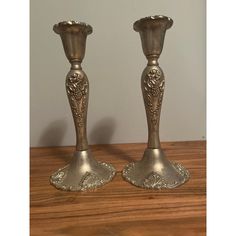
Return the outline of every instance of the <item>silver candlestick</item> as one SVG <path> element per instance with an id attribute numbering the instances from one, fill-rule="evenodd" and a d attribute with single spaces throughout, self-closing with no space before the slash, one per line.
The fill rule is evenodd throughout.
<path id="1" fill-rule="evenodd" d="M 84 23 L 73 21 L 65 21 L 54 25 L 53 31 L 60 35 L 62 40 L 63 45 L 66 56 L 71 64 L 71 68 L 66 78 L 66 89 L 73 116 L 76 132 L 76 150 L 71 162 L 66 166 L 64 168 L 60 169 L 53 174 L 50 179 L 51 184 L 57 188 L 62 190 L 75 191 L 82 191 L 99 187 L 111 181 L 115 174 L 115 170 L 112 165 L 96 161 L 93 156 L 91 151 L 89 149 L 86 130 L 87 115 L 89 92 L 89 82 L 85 73 L 82 69 L 81 64 L 85 54 L 86 41 L 87 35 L 92 33 L 92 27 L 89 25 Z"/>
<path id="2" fill-rule="evenodd" d="M 155 189 L 170 188 L 174 188 L 186 182 L 189 178 L 189 173 L 182 165 L 175 163 L 171 163 L 166 157 L 162 149 L 161 148 L 159 136 L 159 124 L 165 81 L 163 72 L 158 63 L 158 59 L 162 51 L 166 30 L 172 26 L 173 22 L 171 18 L 163 16 L 153 16 L 149 17 L 143 18 L 134 23 L 134 30 L 140 33 L 143 51 L 148 61 L 148 63 L 142 74 L 141 83 L 142 90 L 146 112 L 148 127 L 148 144 L 143 156 L 142 160 L 137 162 L 128 164 L 123 171 L 123 177 L 129 182 L 139 187 Z"/>

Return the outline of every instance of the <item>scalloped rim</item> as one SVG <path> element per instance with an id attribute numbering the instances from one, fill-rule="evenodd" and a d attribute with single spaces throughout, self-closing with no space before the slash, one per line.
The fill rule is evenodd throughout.
<path id="1" fill-rule="evenodd" d="M 168 21 L 167 28 L 168 30 L 173 24 L 173 20 L 169 17 L 162 15 L 153 15 L 155 16 L 150 16 L 142 18 L 134 22 L 133 27 L 133 28 L 135 31 L 139 31 L 140 24 L 151 20 L 155 21 L 155 20 L 159 21 L 157 20 L 166 20 L 167 23 Z"/>
<path id="2" fill-rule="evenodd" d="M 72 26 L 76 26 L 85 28 L 87 33 L 87 34 L 91 34 L 93 31 L 93 30 L 92 26 L 86 23 L 72 20 L 67 20 L 69 21 L 62 21 L 58 23 L 53 26 L 53 30 L 57 33 L 60 34 L 61 30 L 66 27 L 67 28 Z"/>

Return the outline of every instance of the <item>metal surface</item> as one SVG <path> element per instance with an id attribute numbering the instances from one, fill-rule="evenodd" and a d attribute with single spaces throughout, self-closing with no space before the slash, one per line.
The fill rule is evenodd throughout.
<path id="1" fill-rule="evenodd" d="M 64 21 L 57 24 L 53 27 L 54 32 L 60 35 L 61 37 L 65 53 L 67 58 L 71 64 L 71 68 L 66 77 L 66 88 L 67 94 L 71 108 L 76 131 L 76 151 L 71 163 L 53 174 L 50 179 L 51 184 L 59 189 L 71 191 L 80 191 L 98 187 L 110 181 L 115 176 L 115 169 L 110 165 L 98 162 L 94 159 L 88 146 L 86 129 L 87 123 L 87 115 L 89 92 L 89 82 L 85 73 L 82 69 L 81 64 L 85 54 L 86 42 L 87 35 L 92 33 L 92 27 L 85 23 L 73 21 Z"/>
<path id="2" fill-rule="evenodd" d="M 148 188 L 154 188 L 158 189 L 165 188 L 174 188 L 186 182 L 189 178 L 189 172 L 182 166 L 176 163 L 172 163 L 166 158 L 164 153 L 161 148 L 159 136 L 159 125 L 162 101 L 164 92 L 165 81 L 163 72 L 158 63 L 158 59 L 162 51 L 166 30 L 172 26 L 173 22 L 171 18 L 164 16 L 149 16 L 141 19 L 135 22 L 133 27 L 135 31 L 139 32 L 141 39 L 143 51 L 148 61 L 148 63 L 142 74 L 141 83 L 142 90 L 146 113 L 148 126 L 148 144 L 141 161 L 135 163 L 131 163 L 126 166 L 123 171 L 123 176 L 126 180 L 139 187 Z"/>
<path id="3" fill-rule="evenodd" d="M 110 165 L 105 163 L 99 162 L 94 159 L 90 150 L 86 150 L 84 151 L 79 151 L 75 152 L 73 157 L 71 163 L 63 168 L 58 170 L 57 172 L 52 175 L 50 181 L 56 188 L 64 190 L 73 191 L 82 191 L 90 189 L 96 188 L 105 184 L 113 178 L 115 174 L 115 169 Z"/>

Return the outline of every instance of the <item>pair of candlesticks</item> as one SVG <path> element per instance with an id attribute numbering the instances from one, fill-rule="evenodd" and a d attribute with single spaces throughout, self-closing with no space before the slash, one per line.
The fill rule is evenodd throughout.
<path id="1" fill-rule="evenodd" d="M 164 16 L 158 15 L 143 18 L 135 22 L 133 26 L 134 30 L 140 33 L 143 51 L 148 61 L 148 63 L 142 74 L 141 84 L 148 124 L 148 144 L 141 160 L 127 165 L 123 170 L 122 174 L 125 180 L 138 187 L 150 189 L 161 189 L 165 188 L 170 189 L 174 188 L 186 182 L 190 176 L 188 171 L 181 165 L 177 163 L 173 163 L 168 160 L 161 148 L 159 136 L 159 122 L 165 82 L 163 72 L 158 63 L 158 59 L 162 51 L 166 30 L 172 26 L 173 22 L 171 18 Z M 80 66 L 85 54 L 86 41 L 87 35 L 92 34 L 92 27 L 85 23 L 74 21 L 64 21 L 54 25 L 53 30 L 61 36 L 64 49 L 66 56 L 71 64 L 71 68 L 66 77 L 66 89 L 73 116 L 76 132 L 76 150 L 71 161 L 68 165 L 54 173 L 50 179 L 51 184 L 57 188 L 62 190 L 73 191 L 82 191 L 97 188 L 111 181 L 115 175 L 115 168 L 110 164 L 99 162 L 94 158 L 88 144 L 86 130 L 89 89 L 89 82 L 87 76 Z"/>

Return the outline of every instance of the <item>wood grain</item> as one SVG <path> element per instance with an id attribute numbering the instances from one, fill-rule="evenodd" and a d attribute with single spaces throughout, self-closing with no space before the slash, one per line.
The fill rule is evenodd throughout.
<path id="1" fill-rule="evenodd" d="M 72 236 L 76 235 L 87 236 L 177 236 L 205 236 L 206 225 L 206 143 L 202 141 L 193 141 L 191 142 L 174 142 L 162 143 L 162 147 L 170 160 L 174 160 L 182 164 L 190 171 L 191 177 L 190 181 L 176 189 L 170 190 L 146 190 L 135 187 L 124 181 L 121 176 L 121 172 L 125 164 L 141 158 L 146 145 L 144 144 L 131 144 L 97 145 L 91 146 L 93 153 L 97 160 L 108 162 L 112 163 L 118 171 L 113 181 L 98 190 L 90 192 L 65 192 L 57 190 L 49 184 L 49 177 L 51 173 L 69 163 L 74 147 L 31 148 L 31 169 L 30 174 L 31 192 L 30 204 L 31 202 L 30 215 L 31 235 L 34 236 Z"/>

